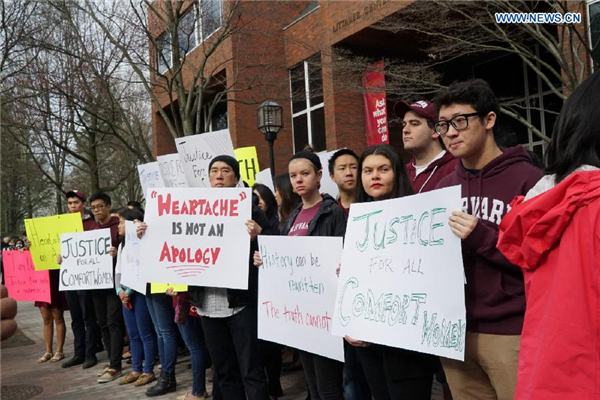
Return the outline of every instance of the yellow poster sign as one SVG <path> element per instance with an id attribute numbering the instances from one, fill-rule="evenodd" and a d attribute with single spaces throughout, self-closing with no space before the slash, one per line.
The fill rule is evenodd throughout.
<path id="1" fill-rule="evenodd" d="M 167 288 L 171 287 L 174 291 L 178 293 L 181 292 L 185 292 L 189 289 L 187 285 L 175 284 L 167 284 L 155 283 L 151 283 L 151 292 L 152 294 L 161 293 L 166 293 Z"/>
<path id="2" fill-rule="evenodd" d="M 255 175 L 260 171 L 257 153 L 255 145 L 250 147 L 239 148 L 234 150 L 236 158 L 239 164 L 241 177 L 251 188 L 255 183 Z"/>
<path id="3" fill-rule="evenodd" d="M 61 269 L 57 261 L 57 257 L 60 253 L 60 235 L 64 233 L 83 232 L 82 218 L 80 213 L 72 213 L 24 220 L 27 236 L 31 244 L 30 250 L 35 270 L 42 270 Z"/>

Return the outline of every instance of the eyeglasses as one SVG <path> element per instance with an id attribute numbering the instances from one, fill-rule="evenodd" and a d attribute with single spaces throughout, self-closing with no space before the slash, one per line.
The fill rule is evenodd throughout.
<path id="1" fill-rule="evenodd" d="M 446 135 L 451 124 L 454 127 L 456 131 L 462 131 L 468 129 L 468 118 L 474 116 L 480 116 L 480 113 L 474 112 L 476 113 L 464 114 L 458 115 L 447 121 L 439 121 L 435 123 L 434 128 L 438 135 L 442 136 Z"/>
<path id="2" fill-rule="evenodd" d="M 97 205 L 89 207 L 92 209 L 90 210 L 100 210 L 106 207 L 107 206 L 103 204 L 101 205 Z"/>

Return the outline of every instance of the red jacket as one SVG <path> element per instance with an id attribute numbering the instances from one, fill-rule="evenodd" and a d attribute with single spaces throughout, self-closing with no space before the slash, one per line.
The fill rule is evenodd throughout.
<path id="1" fill-rule="evenodd" d="M 518 379 L 515 400 L 600 400 L 600 171 L 574 173 L 550 190 L 524 202 L 522 197 L 514 200 L 512 210 L 502 219 L 498 248 L 511 262 L 521 267 L 524 274 L 527 306 L 522 334 L 518 370 Z"/>
<path id="2" fill-rule="evenodd" d="M 416 177 L 416 170 L 413 164 L 415 160 L 413 159 L 408 163 L 406 165 L 407 170 L 414 192 L 419 193 L 430 191 L 436 189 L 437 184 L 446 176 L 454 171 L 458 160 L 447 151 L 440 159 L 433 162 L 422 172 Z"/>

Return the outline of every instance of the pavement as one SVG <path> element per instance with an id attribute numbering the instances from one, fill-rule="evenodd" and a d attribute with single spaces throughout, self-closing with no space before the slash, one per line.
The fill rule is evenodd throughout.
<path id="1" fill-rule="evenodd" d="M 133 384 L 120 386 L 117 381 L 98 385 L 96 374 L 101 365 L 107 363 L 106 351 L 98 353 L 98 366 L 84 371 L 79 365 L 68 369 L 61 368 L 61 363 L 37 363 L 37 359 L 44 354 L 42 318 L 32 302 L 20 302 L 17 317 L 18 326 L 22 334 L 16 338 L 12 346 L 6 347 L 4 341 L 0 353 L 0 368 L 1 400 L 25 400 L 30 398 L 48 400 L 59 399 L 63 400 L 76 399 L 93 400 L 148 399 L 144 393 L 148 386 L 137 388 Z M 282 386 L 285 394 L 279 400 L 304 400 L 306 396 L 306 385 L 302 369 L 282 374 Z M 175 400 L 177 396 L 190 391 L 192 382 L 189 356 L 178 357 L 176 372 L 178 384 L 178 392 L 158 397 L 158 399 Z M 70 315 L 65 311 L 65 321 L 67 325 L 67 336 L 65 346 L 65 359 L 69 359 L 73 353 L 73 338 L 70 326 Z M 434 383 L 432 400 L 443 400 L 440 384 Z M 131 370 L 131 366 L 124 363 L 124 375 Z M 211 383 L 207 381 L 207 389 L 210 394 L 212 389 Z"/>

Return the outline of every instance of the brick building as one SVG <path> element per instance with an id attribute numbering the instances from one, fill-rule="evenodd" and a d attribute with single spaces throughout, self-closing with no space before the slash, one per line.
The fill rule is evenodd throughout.
<path id="1" fill-rule="evenodd" d="M 208 60 L 208 71 L 221 79 L 213 90 L 207 92 L 205 102 L 227 87 L 227 93 L 215 106 L 209 122 L 198 132 L 229 128 L 235 147 L 257 146 L 261 168 L 268 166 L 268 147 L 263 135 L 256 128 L 256 109 L 263 100 L 272 99 L 280 103 L 284 110 L 284 126 L 275 143 L 276 172 L 283 172 L 287 161 L 294 151 L 311 142 L 316 151 L 348 147 L 360 153 L 366 146 L 363 94 L 348 83 L 348 72 L 337 65 L 334 54 L 336 48 L 348 48 L 370 57 L 384 57 L 402 53 L 407 59 L 423 57 L 418 37 L 372 29 L 372 24 L 400 14 L 413 5 L 412 1 L 375 0 L 355 1 L 241 1 L 235 7 L 240 16 L 235 30 L 222 41 Z M 528 66 L 516 56 L 496 54 L 469 58 L 445 65 L 443 72 L 443 83 L 479 76 L 489 81 L 500 99 L 508 98 L 518 108 L 522 105 L 521 117 L 549 136 L 562 102 Z M 188 41 L 179 40 L 180 47 L 186 55 L 185 65 L 198 65 L 205 58 L 206 44 L 216 37 L 228 21 L 232 1 L 202 0 L 198 2 L 186 1 L 181 25 L 188 34 Z M 546 145 L 526 126 L 507 116 L 502 116 L 503 130 L 510 130 L 517 141 L 541 156 Z M 175 151 L 173 136 L 155 104 L 153 110 L 154 151 L 157 156 Z M 585 23 L 583 33 L 593 43 L 600 41 L 600 0 L 588 0 L 577 4 L 583 5 Z M 158 73 L 165 75 L 171 74 L 169 39 L 161 31 L 161 23 L 155 23 L 153 29 L 160 47 L 150 57 L 157 57 L 164 50 L 157 63 Z M 164 110 L 169 111 L 169 104 L 178 97 L 159 87 L 155 92 Z M 390 143 L 401 150 L 400 126 L 397 120 L 390 122 Z M 396 94 L 387 97 L 388 117 L 393 118 L 392 105 L 401 97 Z M 539 63 L 553 62 L 538 45 L 532 45 L 539 54 Z M 191 79 L 193 68 L 182 68 L 184 81 Z M 594 57 L 600 60 L 600 46 L 596 47 Z M 583 54 L 583 62 L 592 64 Z"/>

